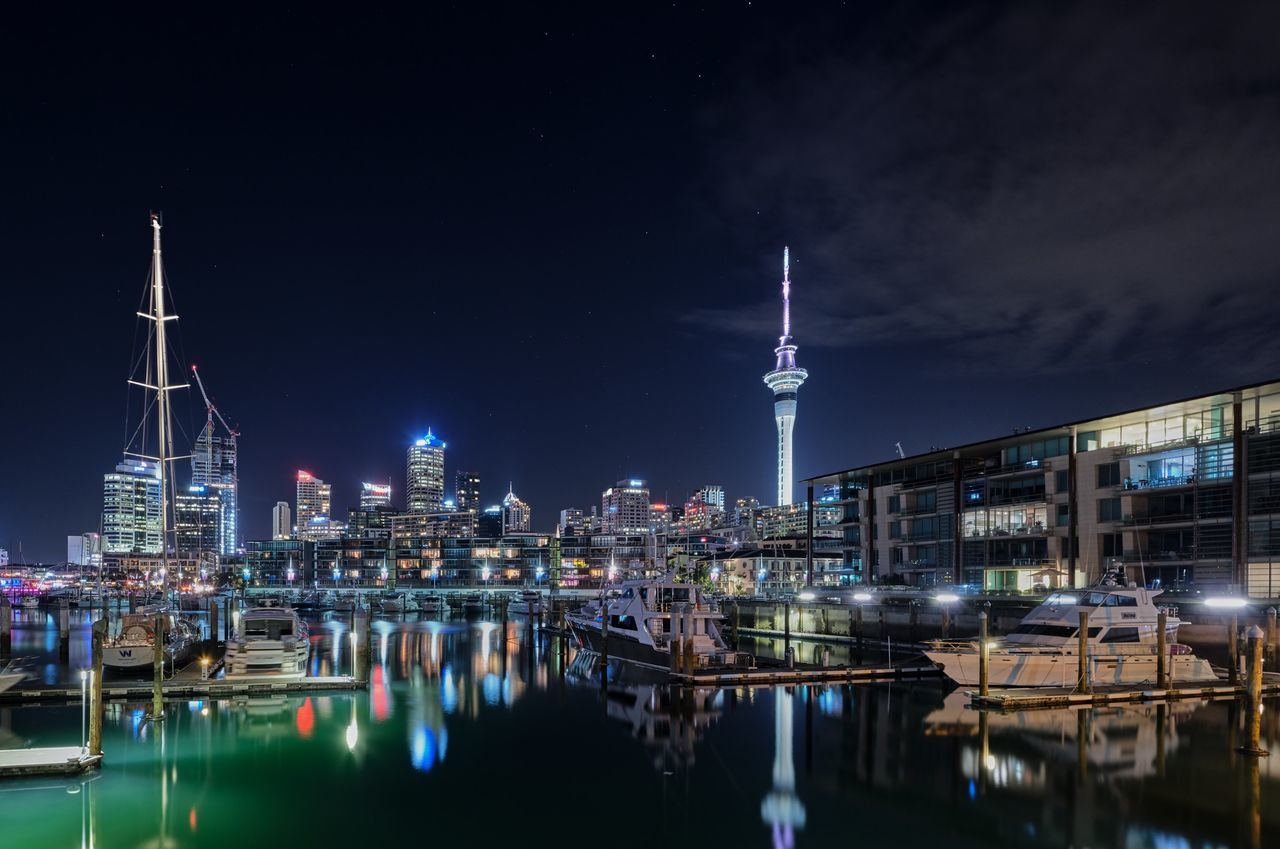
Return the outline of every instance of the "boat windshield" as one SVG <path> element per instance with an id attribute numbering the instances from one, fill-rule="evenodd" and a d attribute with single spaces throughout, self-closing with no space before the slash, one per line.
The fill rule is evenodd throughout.
<path id="1" fill-rule="evenodd" d="M 1049 596 L 1043 603 L 1044 605 L 1057 606 L 1061 605 L 1072 606 L 1088 606 L 1095 607 L 1105 604 L 1117 604 L 1113 601 L 1107 602 L 1108 594 L 1103 592 L 1082 592 L 1076 593 L 1055 593 Z M 1123 604 L 1135 603 L 1137 602 L 1119 602 Z"/>
<path id="2" fill-rule="evenodd" d="M 283 636 L 289 636 L 293 634 L 293 621 L 286 619 L 246 619 L 245 624 L 245 636 L 272 639 L 278 639 Z"/>

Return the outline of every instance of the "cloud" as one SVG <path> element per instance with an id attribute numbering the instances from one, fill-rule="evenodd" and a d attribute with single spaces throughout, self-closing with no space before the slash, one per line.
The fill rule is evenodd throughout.
<path id="1" fill-rule="evenodd" d="M 739 96 L 708 116 L 709 131 L 725 139 L 719 196 L 730 220 L 744 221 L 758 210 L 780 222 L 796 258 L 794 321 L 801 346 L 884 347 L 930 343 L 978 368 L 1047 369 L 1193 355 L 1233 371 L 1276 361 L 1280 343 L 1259 329 L 1280 317 L 1273 291 L 1280 276 L 1280 245 L 1274 226 L 1280 215 L 1280 58 L 1263 35 L 1280 25 L 1276 7 L 1120 7 L 1110 4 L 1061 9 L 1015 5 L 999 10 L 960 11 L 939 17 L 901 6 L 815 45 L 813 31 L 796 34 L 808 51 L 789 53 L 781 75 L 747 76 Z M 773 299 L 697 309 L 688 320 L 758 338 L 777 336 L 777 301 Z"/>

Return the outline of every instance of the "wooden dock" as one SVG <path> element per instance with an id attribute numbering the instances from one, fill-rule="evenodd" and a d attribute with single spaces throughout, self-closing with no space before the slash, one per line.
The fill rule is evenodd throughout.
<path id="1" fill-rule="evenodd" d="M 985 697 L 974 691 L 969 691 L 971 704 L 976 707 L 1006 711 L 1029 710 L 1142 702 L 1173 701 L 1188 699 L 1209 699 L 1242 698 L 1248 696 L 1245 686 L 1222 682 L 1213 684 L 1184 684 L 1167 688 L 1156 688 L 1146 684 L 1133 687 L 1116 685 L 1094 687 L 1092 692 L 1080 692 L 1071 688 L 1021 688 L 991 689 Z M 1262 693 L 1264 697 L 1280 695 L 1280 674 L 1268 673 L 1264 675 Z"/>
<path id="2" fill-rule="evenodd" d="M 753 668 L 716 668 L 697 671 L 693 673 L 671 673 L 672 682 L 687 687 L 730 686 L 766 686 L 814 683 L 870 683 L 939 678 L 942 671 L 932 664 L 922 666 L 822 666 L 798 665 L 793 668 L 784 665 Z"/>
<path id="3" fill-rule="evenodd" d="M 78 775 L 98 766 L 101 760 L 101 755 L 90 755 L 81 747 L 59 747 L 0 750 L 0 778 L 16 778 L 61 775 Z"/>
<path id="4" fill-rule="evenodd" d="M 193 699 L 220 698 L 241 695 L 269 695 L 357 690 L 366 688 L 366 682 L 349 676 L 327 676 L 296 679 L 285 676 L 261 675 L 250 681 L 227 681 L 223 679 L 175 678 L 163 682 L 163 694 L 166 699 Z M 0 693 L 0 704 L 7 705 L 53 702 L 78 702 L 81 697 L 80 687 L 41 687 L 37 688 L 16 688 Z M 104 682 L 102 693 L 105 701 L 149 701 L 152 697 L 152 684 L 148 682 L 132 682 L 120 685 L 110 685 Z"/>

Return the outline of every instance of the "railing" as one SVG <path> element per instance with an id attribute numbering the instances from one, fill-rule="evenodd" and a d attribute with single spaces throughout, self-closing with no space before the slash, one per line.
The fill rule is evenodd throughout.
<path id="1" fill-rule="evenodd" d="M 994 527 L 983 530 L 975 528 L 964 533 L 964 539 L 1004 537 L 1035 536 L 1052 535 L 1053 528 L 1042 523 L 1004 527 Z"/>
<path id="2" fill-rule="evenodd" d="M 1191 485 L 1195 483 L 1198 478 L 1194 473 L 1189 475 L 1175 476 L 1152 479 L 1143 479 L 1135 480 L 1127 478 L 1119 485 L 1122 491 L 1130 492 L 1161 488 Z"/>
<path id="3" fill-rule="evenodd" d="M 1134 515 L 1128 514 L 1124 515 L 1122 521 L 1124 525 L 1128 526 L 1183 523 L 1195 521 L 1194 515 L 1190 513 L 1174 513 L 1151 516 L 1147 515 Z"/>

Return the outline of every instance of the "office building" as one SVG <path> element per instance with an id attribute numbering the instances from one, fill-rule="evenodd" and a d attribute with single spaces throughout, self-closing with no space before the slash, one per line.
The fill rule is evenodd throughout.
<path id="1" fill-rule="evenodd" d="M 392 520 L 403 513 L 391 506 L 377 506 L 369 509 L 349 509 L 347 520 L 347 535 L 355 537 L 370 534 L 380 534 L 384 535 L 390 531 Z"/>
<path id="2" fill-rule="evenodd" d="M 477 537 L 493 538 L 502 536 L 504 519 L 502 506 L 494 505 L 487 508 L 476 516 L 475 533 Z"/>
<path id="3" fill-rule="evenodd" d="M 447 445 L 429 430 L 426 435 L 410 445 L 407 454 L 406 483 L 406 512 L 413 513 L 435 512 L 441 509 L 444 501 L 444 452 Z"/>
<path id="4" fill-rule="evenodd" d="M 361 486 L 360 503 L 361 510 L 370 510 L 380 507 L 390 507 L 392 494 L 391 483 L 382 484 L 367 482 L 362 482 Z"/>
<path id="5" fill-rule="evenodd" d="M 722 486 L 705 486 L 693 494 L 685 503 L 684 516 L 684 524 L 691 531 L 705 530 L 720 526 L 724 518 L 724 494 Z"/>
<path id="6" fill-rule="evenodd" d="M 650 505 L 649 490 L 644 480 L 636 479 L 624 479 L 602 492 L 601 517 L 601 531 L 608 534 L 646 534 L 650 532 Z"/>
<path id="7" fill-rule="evenodd" d="M 839 547 L 846 565 L 868 581 L 918 584 L 956 583 L 997 590 L 1086 586 L 1107 570 L 1124 567 L 1127 579 L 1161 587 L 1193 585 L 1203 592 L 1275 597 L 1280 589 L 1280 381 L 1244 387 L 1012 435 L 821 476 L 808 482 L 813 486 L 835 486 L 834 503 L 841 508 Z"/>
<path id="8" fill-rule="evenodd" d="M 530 531 L 531 515 L 531 509 L 529 505 L 513 493 L 513 485 L 509 484 L 509 491 L 502 501 L 503 519 L 503 533 L 526 532 Z"/>
<path id="9" fill-rule="evenodd" d="M 809 504 L 807 500 L 789 505 L 759 508 L 755 513 L 755 526 L 760 539 L 790 538 L 807 538 L 809 520 L 808 516 Z M 837 528 L 842 513 L 836 504 L 819 502 L 815 512 L 814 536 L 824 538 L 838 536 L 839 532 Z"/>
<path id="10" fill-rule="evenodd" d="M 248 586 L 312 586 L 316 579 L 314 542 L 302 539 L 267 540 L 247 541 L 245 545 L 245 559 L 240 576 Z"/>
<path id="11" fill-rule="evenodd" d="M 791 504 L 793 499 L 793 434 L 797 405 L 798 390 L 808 376 L 807 371 L 796 366 L 795 355 L 797 348 L 792 342 L 790 320 L 789 248 L 784 248 L 784 275 L 782 283 L 783 303 L 782 334 L 779 338 L 779 345 L 774 351 L 776 358 L 775 368 L 764 376 L 763 380 L 774 394 L 774 408 L 777 433 L 776 461 L 777 477 L 777 505 L 784 506 Z"/>
<path id="12" fill-rule="evenodd" d="M 230 435 L 218 436 L 213 433 L 213 423 L 210 419 L 197 437 L 191 455 L 192 485 L 205 487 L 206 493 L 216 495 L 219 500 L 219 512 L 215 550 L 217 554 L 229 556 L 237 554 L 238 544 L 238 494 L 237 447 L 235 437 Z"/>
<path id="13" fill-rule="evenodd" d="M 290 508 L 287 502 L 279 501 L 272 510 L 272 538 L 276 540 L 290 539 L 293 535 L 292 517 Z"/>
<path id="14" fill-rule="evenodd" d="M 560 511 L 558 526 L 563 534 L 578 534 L 583 533 L 588 523 L 583 510 L 579 508 L 566 508 Z"/>
<path id="15" fill-rule="evenodd" d="M 758 499 L 751 496 L 736 499 L 732 524 L 737 527 L 754 527 L 756 523 L 756 516 L 761 507 Z"/>
<path id="16" fill-rule="evenodd" d="M 391 536 L 398 539 L 415 538 L 467 538 L 476 536 L 477 517 L 470 512 L 454 511 L 442 511 L 433 513 L 401 514 L 390 517 L 389 527 Z"/>
<path id="17" fill-rule="evenodd" d="M 160 554 L 162 545 L 161 492 L 158 464 L 152 461 L 139 459 L 128 459 L 117 465 L 115 471 L 104 475 L 102 525 L 103 553 Z"/>
<path id="18" fill-rule="evenodd" d="M 478 514 L 481 510 L 480 493 L 480 479 L 478 473 L 467 471 L 458 471 L 455 475 L 455 486 L 454 509 Z"/>
<path id="19" fill-rule="evenodd" d="M 102 564 L 102 539 L 100 534 L 95 532 L 88 532 L 81 534 L 67 536 L 67 564 L 74 565 L 96 567 Z"/>
<path id="20" fill-rule="evenodd" d="M 298 470 L 297 474 L 295 512 L 295 518 L 298 537 L 305 539 L 312 539 L 327 535 L 326 529 L 330 521 L 331 497 L 331 486 L 307 471 Z"/>
<path id="21" fill-rule="evenodd" d="M 668 505 L 660 503 L 655 503 L 650 505 L 650 519 L 649 524 L 650 532 L 657 534 L 664 534 L 670 532 L 672 525 L 671 511 Z"/>
<path id="22" fill-rule="evenodd" d="M 219 532 L 223 515 L 223 503 L 220 491 L 207 486 L 192 484 L 186 491 L 176 494 L 174 508 L 174 524 L 176 551 L 179 556 L 198 561 L 203 560 L 216 561 L 221 537 Z"/>

